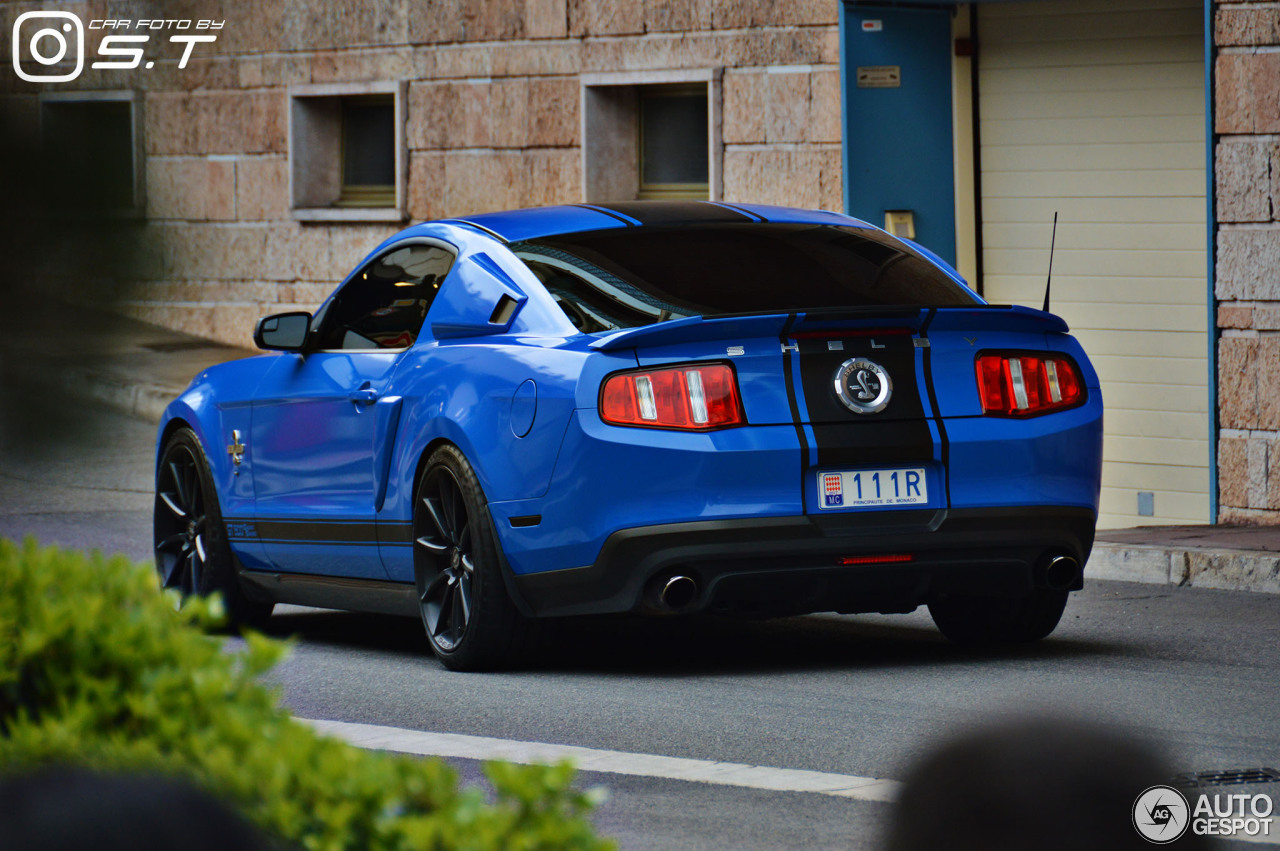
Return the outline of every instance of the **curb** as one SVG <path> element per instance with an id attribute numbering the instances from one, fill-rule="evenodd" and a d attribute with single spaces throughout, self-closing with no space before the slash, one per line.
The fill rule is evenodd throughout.
<path id="1" fill-rule="evenodd" d="M 117 412 L 154 424 L 159 422 L 166 407 L 181 391 L 160 384 L 132 382 L 113 374 L 63 363 L 54 365 L 40 372 L 39 383 L 45 390 L 56 389 L 72 396 L 97 402 Z M 17 358 L 0 350 L 0 375 L 19 385 L 35 381 L 32 374 L 18 367 Z"/>
<path id="2" fill-rule="evenodd" d="M 167 404 L 181 392 L 155 384 L 142 384 L 127 382 L 116 376 L 91 371 L 74 369 L 63 372 L 61 383 L 68 392 L 99 402 L 116 411 L 155 424 L 159 423 Z"/>
<path id="3" fill-rule="evenodd" d="M 1280 553 L 1250 550 L 1218 549 L 1111 543 L 1103 541 L 1095 543 L 1086 567 L 1086 578 L 1185 587 L 1280 594 Z"/>

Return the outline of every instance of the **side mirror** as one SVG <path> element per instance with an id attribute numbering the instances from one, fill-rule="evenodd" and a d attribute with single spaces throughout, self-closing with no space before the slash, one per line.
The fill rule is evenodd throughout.
<path id="1" fill-rule="evenodd" d="M 260 349 L 300 352 L 305 346 L 311 318 L 311 314 L 304 312 L 288 312 L 260 318 L 254 330 L 254 342 Z"/>

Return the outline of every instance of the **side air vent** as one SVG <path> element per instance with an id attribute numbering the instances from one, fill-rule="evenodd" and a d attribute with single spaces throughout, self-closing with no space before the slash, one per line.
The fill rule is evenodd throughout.
<path id="1" fill-rule="evenodd" d="M 518 302 L 513 298 L 505 294 L 501 296 L 489 319 L 489 323 L 497 325 L 506 325 L 512 318 L 518 306 Z"/>

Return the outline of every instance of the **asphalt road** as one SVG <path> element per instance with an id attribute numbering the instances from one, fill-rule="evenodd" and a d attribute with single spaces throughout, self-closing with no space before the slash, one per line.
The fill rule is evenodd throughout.
<path id="1" fill-rule="evenodd" d="M 431 659 L 417 622 L 288 607 L 277 613 L 270 632 L 299 639 L 291 656 L 277 672 L 289 707 L 302 717 L 700 759 L 898 779 L 943 737 L 997 717 L 1029 714 L 1088 719 L 1160 746 L 1178 772 L 1280 765 L 1280 596 L 1094 582 L 1073 597 L 1058 632 L 1033 648 L 1001 652 L 968 653 L 944 643 L 923 611 L 908 616 L 816 616 L 775 621 L 594 619 L 560 624 L 527 670 L 496 674 L 450 674 Z M 16 445 L 12 434 L 0 437 L 0 534 L 149 558 L 153 434 L 149 426 L 105 412 L 90 421 L 79 440 L 37 453 Z M 611 795 L 596 815 L 599 828 L 629 848 L 879 848 L 891 808 L 880 803 L 618 775 L 583 773 L 583 784 L 604 786 Z M 456 759 L 465 777 L 479 776 L 476 764 Z M 974 766 L 974 783 L 983 783 L 982 766 Z"/>

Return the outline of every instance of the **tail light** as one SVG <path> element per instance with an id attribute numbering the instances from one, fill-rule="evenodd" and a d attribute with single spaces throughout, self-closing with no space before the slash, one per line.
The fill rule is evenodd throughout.
<path id="1" fill-rule="evenodd" d="M 1077 366 L 1068 358 L 1022 353 L 983 353 L 976 358 L 977 383 L 984 413 L 1005 416 L 1033 416 L 1071 407 L 1083 402 L 1085 391 Z"/>
<path id="2" fill-rule="evenodd" d="M 706 430 L 746 424 L 733 368 L 725 364 L 690 364 L 611 375 L 604 383 L 599 404 L 601 418 L 606 422 L 619 425 L 696 430 Z"/>

